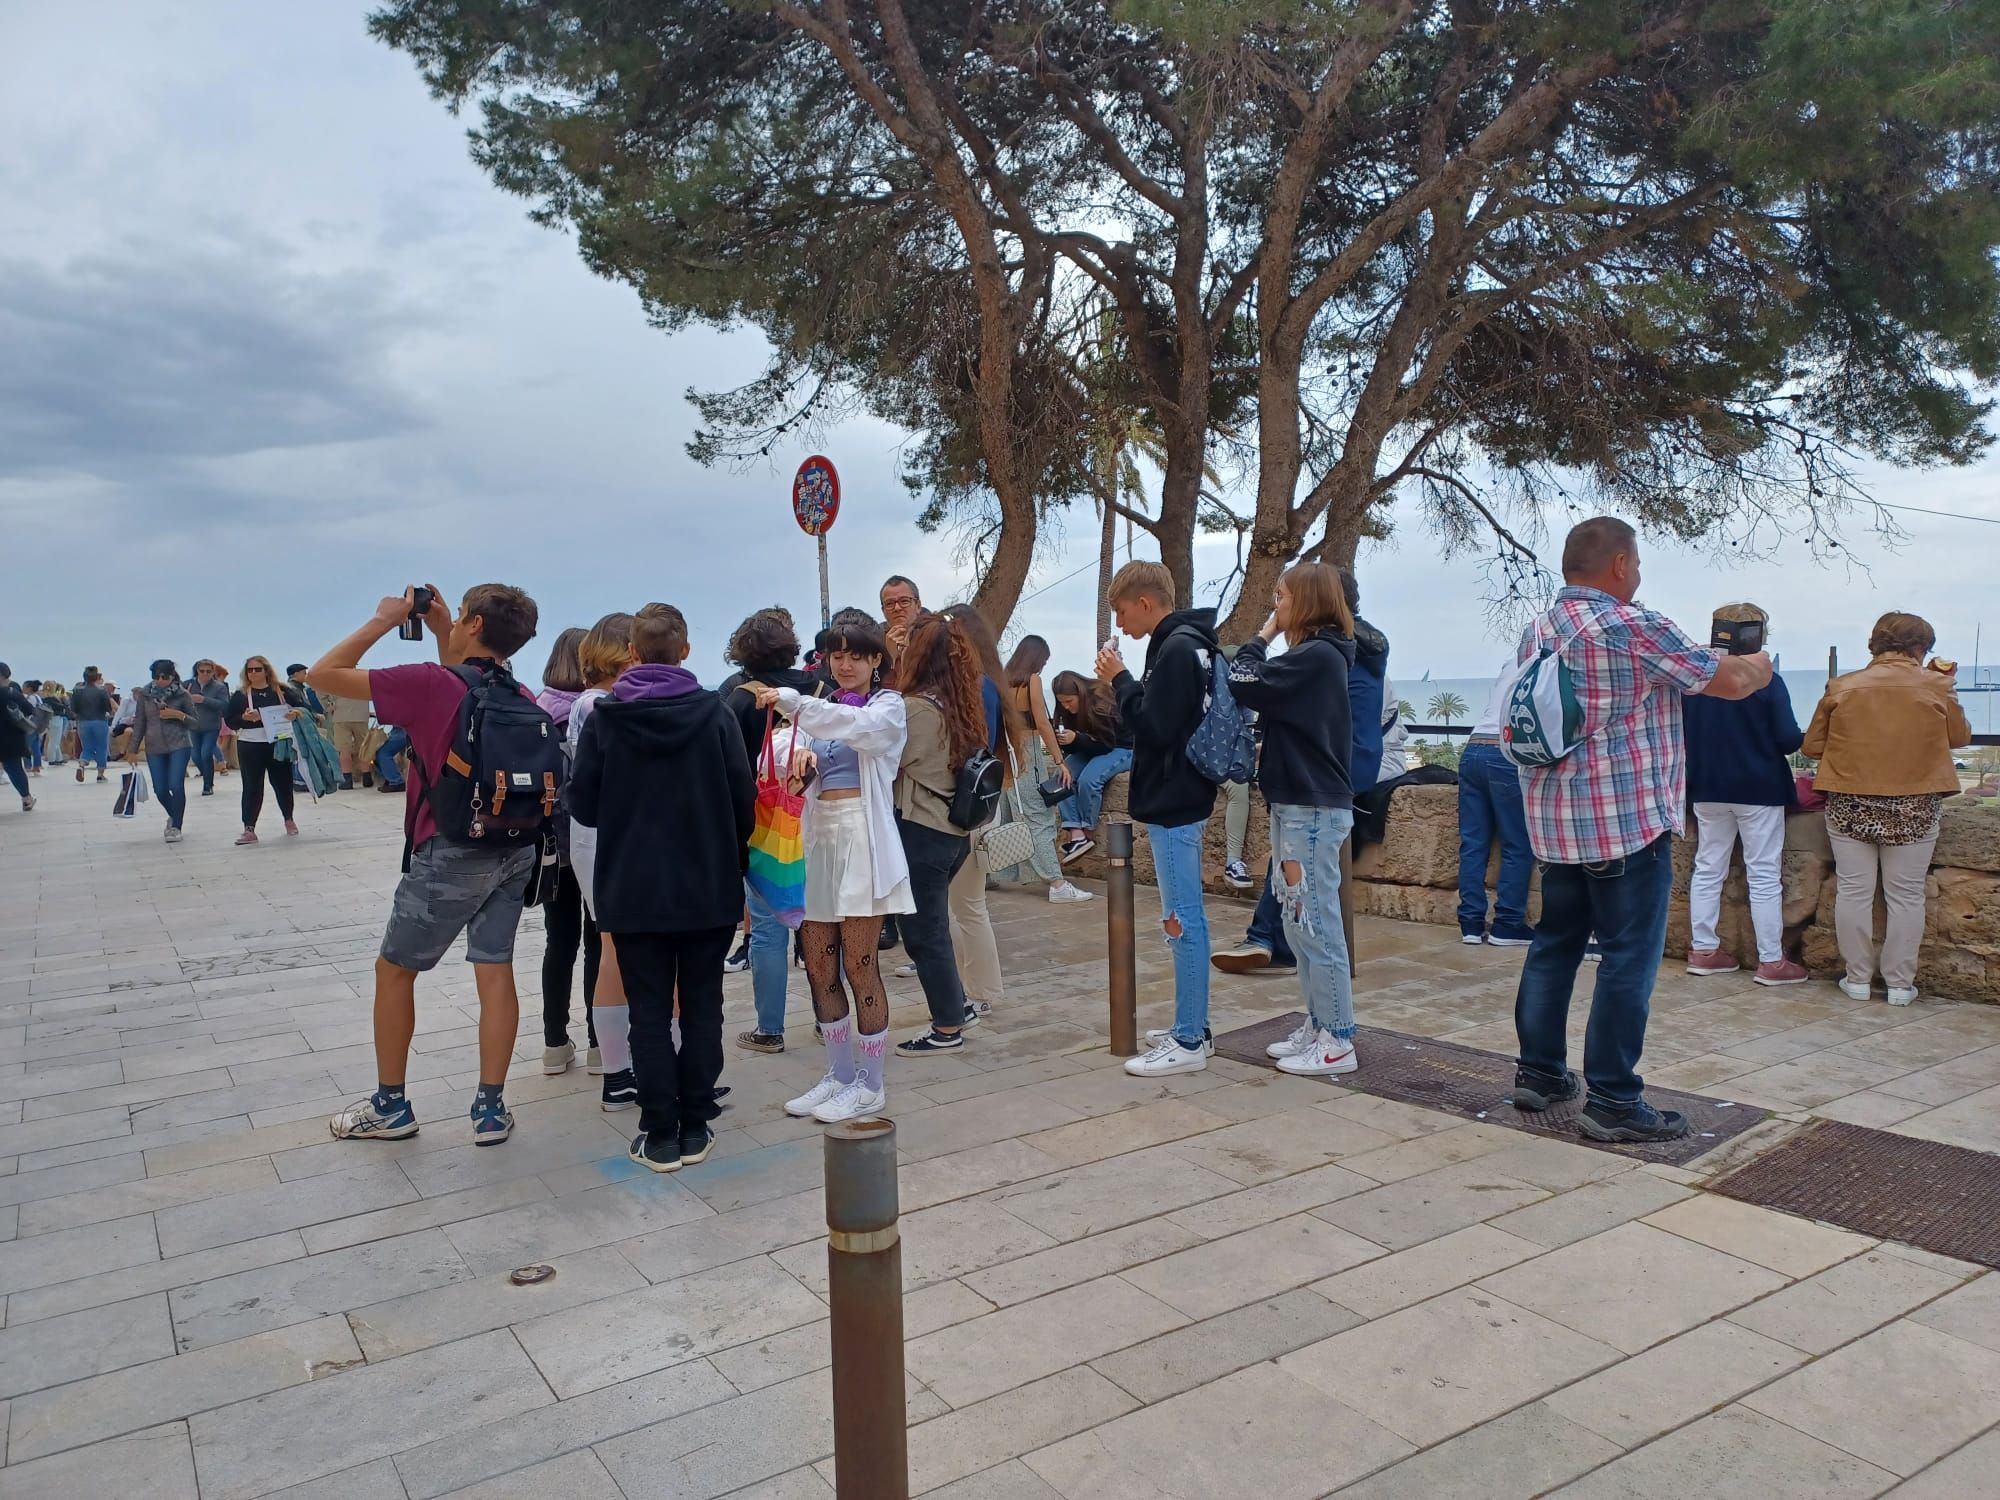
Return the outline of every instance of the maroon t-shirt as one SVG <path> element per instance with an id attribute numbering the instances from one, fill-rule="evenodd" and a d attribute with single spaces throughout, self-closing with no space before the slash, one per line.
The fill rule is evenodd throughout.
<path id="1" fill-rule="evenodd" d="M 403 728 L 408 733 L 417 762 L 406 779 L 405 832 L 413 852 L 439 833 L 428 799 L 428 777 L 443 767 L 454 743 L 459 706 L 468 689 L 457 673 L 437 663 L 419 663 L 369 671 L 370 692 L 378 721 Z M 522 687 L 522 696 L 532 696 Z"/>

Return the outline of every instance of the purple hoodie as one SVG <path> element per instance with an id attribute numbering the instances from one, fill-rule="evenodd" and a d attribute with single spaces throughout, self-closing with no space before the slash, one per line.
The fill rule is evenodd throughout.
<path id="1" fill-rule="evenodd" d="M 544 687 L 536 696 L 535 702 L 559 725 L 567 725 L 572 707 L 581 693 L 553 687 Z"/>
<path id="2" fill-rule="evenodd" d="M 683 696 L 701 690 L 698 679 L 683 667 L 652 663 L 642 663 L 627 670 L 615 683 L 611 694 L 620 702 L 631 702 Z"/>

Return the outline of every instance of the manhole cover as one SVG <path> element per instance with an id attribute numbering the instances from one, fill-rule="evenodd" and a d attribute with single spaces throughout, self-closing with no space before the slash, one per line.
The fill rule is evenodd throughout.
<path id="1" fill-rule="evenodd" d="M 2000 1268 L 2000 1157 L 1980 1151 L 1832 1121 L 1816 1121 L 1711 1185 L 1713 1191 L 1739 1200 L 1822 1221 L 1877 1238 L 1891 1239 L 1950 1257 Z"/>
<path id="2" fill-rule="evenodd" d="M 1357 1072 L 1326 1080 L 1336 1086 L 1432 1108 L 1471 1120 L 1507 1127 L 1650 1161 L 1679 1166 L 1705 1154 L 1764 1119 L 1763 1109 L 1661 1088 L 1648 1088 L 1647 1096 L 1658 1108 L 1678 1110 L 1691 1120 L 1690 1135 L 1678 1141 L 1643 1145 L 1599 1143 L 1580 1134 L 1574 1122 L 1583 1098 L 1536 1114 L 1518 1111 L 1504 1101 L 1513 1084 L 1514 1059 L 1442 1041 L 1365 1026 L 1359 1028 L 1355 1044 L 1362 1063 Z M 1217 1054 L 1268 1067 L 1265 1046 L 1288 1036 L 1304 1017 L 1296 1012 L 1215 1036 Z"/>

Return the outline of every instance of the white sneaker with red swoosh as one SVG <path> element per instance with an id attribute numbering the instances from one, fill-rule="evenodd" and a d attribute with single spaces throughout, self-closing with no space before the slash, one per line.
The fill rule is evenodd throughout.
<path id="1" fill-rule="evenodd" d="M 1334 1038 L 1328 1030 L 1321 1029 L 1312 1048 L 1278 1059 L 1276 1065 L 1280 1071 L 1307 1076 L 1322 1076 L 1354 1072 L 1358 1067 L 1358 1058 L 1352 1042 Z"/>

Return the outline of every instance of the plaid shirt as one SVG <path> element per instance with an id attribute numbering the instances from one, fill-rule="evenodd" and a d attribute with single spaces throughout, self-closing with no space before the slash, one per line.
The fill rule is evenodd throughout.
<path id="1" fill-rule="evenodd" d="M 1686 767 L 1680 696 L 1703 691 L 1716 672 L 1720 654 L 1696 643 L 1667 618 L 1589 587 L 1565 586 L 1551 608 L 1525 632 L 1515 659 L 1525 663 L 1547 636 L 1568 644 L 1563 651 L 1582 707 L 1584 739 L 1573 752 L 1550 767 L 1521 770 L 1528 833 L 1535 856 L 1548 863 L 1583 864 L 1610 861 L 1648 846 L 1666 832 L 1682 832 Z"/>

